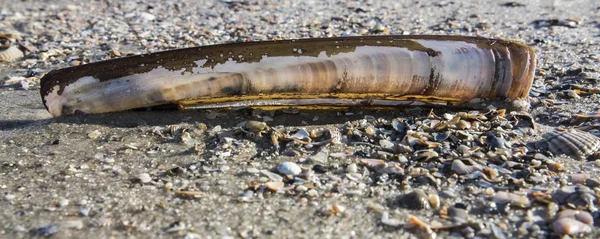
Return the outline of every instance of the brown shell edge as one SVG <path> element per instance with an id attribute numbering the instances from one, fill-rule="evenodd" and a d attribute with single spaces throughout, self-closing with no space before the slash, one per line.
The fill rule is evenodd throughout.
<path id="1" fill-rule="evenodd" d="M 513 69 L 519 69 L 521 64 L 527 62 L 525 71 L 520 72 L 513 70 L 514 80 L 517 84 L 512 85 L 508 98 L 522 98 L 526 97 L 532 84 L 535 67 L 535 55 L 533 49 L 526 45 L 514 41 L 468 36 L 446 35 L 390 35 L 386 36 L 361 36 L 326 38 L 316 38 L 236 43 L 229 43 L 172 50 L 119 58 L 50 71 L 42 77 L 40 93 L 44 107 L 48 109 L 44 98 L 50 93 L 55 86 L 59 86 L 58 95 L 68 85 L 85 76 L 93 76 L 101 81 L 105 81 L 128 75 L 147 72 L 159 66 L 172 70 L 191 69 L 197 66 L 195 61 L 220 56 L 224 59 L 217 59 L 215 65 L 221 60 L 227 60 L 230 53 L 241 54 L 254 57 L 246 57 L 246 62 L 259 61 L 265 49 L 269 49 L 270 56 L 285 56 L 291 54 L 289 49 L 303 47 L 307 50 L 304 55 L 319 54 L 321 51 L 314 51 L 315 46 L 336 42 L 341 45 L 345 45 L 348 51 L 360 45 L 375 44 L 387 44 L 395 46 L 401 45 L 397 41 L 406 41 L 403 45 L 409 49 L 424 51 L 429 51 L 419 44 L 414 44 L 413 40 L 426 40 L 459 41 L 474 43 L 483 48 L 491 49 L 500 45 L 506 46 L 513 55 L 519 58 L 513 62 Z M 386 43 L 393 40 L 393 43 Z"/>

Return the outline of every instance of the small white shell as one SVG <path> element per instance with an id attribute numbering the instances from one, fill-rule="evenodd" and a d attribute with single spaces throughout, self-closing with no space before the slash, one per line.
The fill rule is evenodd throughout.
<path id="1" fill-rule="evenodd" d="M 299 129 L 297 132 L 290 136 L 290 138 L 294 139 L 305 140 L 310 140 L 310 133 L 305 129 Z"/>

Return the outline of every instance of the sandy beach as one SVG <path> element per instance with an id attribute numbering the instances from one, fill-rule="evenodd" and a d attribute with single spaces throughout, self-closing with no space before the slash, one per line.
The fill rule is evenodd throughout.
<path id="1" fill-rule="evenodd" d="M 553 1 L 317 1 L 209 0 L 191 1 L 129 1 L 103 0 L 86 2 L 5 0 L 0 11 L 0 29 L 24 55 L 0 62 L 0 228 L 0 238 L 344 238 L 559 238 L 565 233 L 574 238 L 599 238 L 600 163 L 594 153 L 600 146 L 597 118 L 600 71 L 600 2 L 587 0 Z M 390 34 L 464 35 L 513 40 L 534 47 L 537 57 L 536 76 L 528 99 L 532 108 L 523 112 L 497 113 L 499 109 L 483 110 L 410 107 L 393 110 L 364 109 L 263 111 L 254 109 L 181 111 L 141 110 L 91 115 L 52 117 L 41 102 L 39 79 L 51 70 L 132 55 L 230 42 Z M 586 150 L 587 159 L 578 160 L 572 155 L 558 155 L 540 146 L 559 128 L 574 129 L 586 138 L 572 147 Z M 462 116 L 463 124 L 433 131 L 426 127 Z M 271 128 L 260 134 L 247 134 L 248 122 L 263 122 Z M 302 144 L 289 138 L 298 137 L 317 142 L 332 139 L 339 132 L 339 143 Z M 281 148 L 275 147 L 271 136 L 281 134 Z M 561 140 L 556 147 L 571 147 Z M 401 168 L 384 172 L 385 167 Z"/>

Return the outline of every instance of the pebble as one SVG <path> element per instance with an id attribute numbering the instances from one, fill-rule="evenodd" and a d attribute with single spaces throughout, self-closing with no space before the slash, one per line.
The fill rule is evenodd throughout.
<path id="1" fill-rule="evenodd" d="M 88 200 L 84 199 L 83 199 L 79 201 L 78 200 L 77 205 L 81 206 L 86 205 L 88 204 Z"/>
<path id="2" fill-rule="evenodd" d="M 467 222 L 469 213 L 468 212 L 466 209 L 455 207 L 453 206 L 448 209 L 448 213 L 451 218 L 452 221 L 457 224 L 461 224 Z"/>
<path id="3" fill-rule="evenodd" d="M 82 229 L 84 225 L 82 220 L 70 220 L 68 221 L 64 221 L 60 223 L 61 228 L 68 229 Z"/>
<path id="4" fill-rule="evenodd" d="M 34 233 L 35 235 L 40 236 L 46 237 L 50 237 L 58 233 L 60 224 L 51 223 L 53 224 L 51 224 L 37 228 Z"/>
<path id="5" fill-rule="evenodd" d="M 322 152 L 318 152 L 318 153 L 309 157 L 308 158 L 307 160 L 312 163 L 324 164 L 327 163 L 328 159 L 328 155 L 326 153 Z"/>
<path id="6" fill-rule="evenodd" d="M 566 92 L 569 98 L 575 99 L 579 99 L 582 97 L 580 96 L 573 90 L 567 90 Z"/>
<path id="7" fill-rule="evenodd" d="M 587 233 L 591 232 L 592 228 L 591 226 L 587 224 L 573 218 L 566 217 L 564 218 L 560 218 L 556 220 L 552 223 L 552 225 L 554 232 L 560 235 L 578 235 L 583 233 Z"/>
<path id="8" fill-rule="evenodd" d="M 138 16 L 141 21 L 146 22 L 152 21 L 156 19 L 156 16 L 150 13 L 146 12 L 141 12 Z"/>
<path id="9" fill-rule="evenodd" d="M 467 165 L 463 162 L 462 161 L 457 159 L 458 160 L 453 160 L 452 165 L 451 167 L 453 171 L 459 175 L 463 175 L 468 174 L 474 171 L 475 170 L 473 166 Z"/>
<path id="10" fill-rule="evenodd" d="M 86 217 L 89 216 L 90 210 L 89 208 L 83 208 L 79 210 L 79 214 L 82 216 Z"/>
<path id="11" fill-rule="evenodd" d="M 184 222 L 178 221 L 169 225 L 165 230 L 165 232 L 170 233 L 174 233 L 185 230 L 186 229 L 186 225 Z"/>
<path id="12" fill-rule="evenodd" d="M 490 146 L 492 150 L 497 149 L 504 149 L 510 146 L 506 140 L 504 138 L 495 136 L 491 136 L 490 140 L 489 138 L 490 144 Z"/>
<path id="13" fill-rule="evenodd" d="M 362 196 L 364 194 L 362 190 L 348 190 L 344 192 L 344 195 L 352 197 L 355 196 Z"/>
<path id="14" fill-rule="evenodd" d="M 592 215 L 588 212 L 587 211 L 575 210 L 568 209 L 562 211 L 558 213 L 557 218 L 573 218 L 579 221 L 589 225 L 593 225 L 594 223 L 594 219 Z"/>
<path id="15" fill-rule="evenodd" d="M 385 211 L 380 214 L 382 214 L 381 219 L 381 223 L 388 226 L 393 227 L 398 227 L 402 225 L 404 223 L 400 220 L 395 218 L 390 218 L 389 216 L 389 212 Z"/>
<path id="16" fill-rule="evenodd" d="M 346 208 L 346 207 L 337 203 L 334 203 L 332 206 L 332 210 L 335 214 L 340 213 L 341 213 L 345 212 Z"/>
<path id="17" fill-rule="evenodd" d="M 260 170 L 256 168 L 247 168 L 246 171 L 247 172 L 251 174 L 256 174 L 260 173 Z"/>
<path id="18" fill-rule="evenodd" d="M 527 197 L 527 196 L 520 195 L 513 193 L 501 191 L 497 192 L 494 198 L 494 202 L 497 204 L 511 204 L 511 205 L 523 208 L 531 206 L 530 205 L 530 201 Z"/>
<path id="19" fill-rule="evenodd" d="M 114 158 L 108 157 L 104 157 L 99 161 L 106 164 L 110 164 L 115 162 Z"/>
<path id="20" fill-rule="evenodd" d="M 266 176 L 272 181 L 278 182 L 283 181 L 283 177 L 279 175 L 268 170 L 263 170 L 265 169 L 259 171 Z"/>
<path id="21" fill-rule="evenodd" d="M 448 189 L 441 191 L 439 194 L 440 197 L 443 198 L 449 199 L 456 198 L 458 196 L 456 192 L 452 189 Z"/>
<path id="22" fill-rule="evenodd" d="M 382 148 L 390 150 L 394 148 L 394 143 L 391 142 L 391 141 L 384 139 L 383 139 L 379 141 L 379 144 Z"/>
<path id="23" fill-rule="evenodd" d="M 295 187 L 295 191 L 300 192 L 305 192 L 309 190 L 308 187 L 307 187 L 303 185 L 298 185 Z"/>
<path id="24" fill-rule="evenodd" d="M 307 191 L 306 195 L 310 197 L 317 197 L 319 195 L 318 191 L 314 189 L 311 189 Z"/>
<path id="25" fill-rule="evenodd" d="M 600 187 L 600 181 L 597 179 L 592 178 L 588 178 L 585 180 L 585 184 L 587 187 L 594 188 Z"/>
<path id="26" fill-rule="evenodd" d="M 299 175 L 302 171 L 301 167 L 297 164 L 292 162 L 281 162 L 277 167 L 278 172 L 284 175 L 289 175 L 294 176 Z"/>
<path id="27" fill-rule="evenodd" d="M 139 181 L 139 182 L 143 184 L 148 183 L 152 180 L 151 176 L 147 173 L 142 173 L 138 175 L 137 178 Z"/>
<path id="28" fill-rule="evenodd" d="M 15 199 L 16 197 L 17 196 L 10 194 L 8 194 L 4 196 L 4 199 L 8 201 L 11 201 Z"/>
<path id="29" fill-rule="evenodd" d="M 14 227 L 13 226 L 13 231 L 16 232 L 20 233 L 22 232 L 26 232 L 27 230 L 22 226 L 18 225 Z"/>
<path id="30" fill-rule="evenodd" d="M 466 129 L 470 129 L 471 127 L 471 123 L 467 121 L 463 120 L 460 120 L 456 125 L 457 129 L 463 130 Z"/>
<path id="31" fill-rule="evenodd" d="M 57 205 L 60 207 L 64 207 L 68 205 L 69 204 L 69 200 L 67 199 L 63 199 L 59 200 L 59 201 Z"/>
<path id="32" fill-rule="evenodd" d="M 282 182 L 269 182 L 265 183 L 266 188 L 272 191 L 278 191 L 285 187 L 285 184 Z"/>
<path id="33" fill-rule="evenodd" d="M 377 131 L 376 132 L 376 128 L 372 126 L 368 126 L 365 130 L 365 133 L 370 136 L 375 135 Z"/>
<path id="34" fill-rule="evenodd" d="M 493 223 L 491 225 L 491 230 L 493 238 L 500 239 L 505 239 L 507 238 L 503 230 L 497 226 Z"/>
<path id="35" fill-rule="evenodd" d="M 356 173 L 358 171 L 358 167 L 356 163 L 351 163 L 353 164 L 349 164 L 346 168 L 346 172 L 349 173 Z"/>
<path id="36" fill-rule="evenodd" d="M 432 194 L 428 195 L 428 201 L 431 207 L 431 208 L 436 209 L 440 207 L 441 205 L 441 200 L 438 194 Z"/>
<path id="37" fill-rule="evenodd" d="M 95 130 L 91 131 L 89 134 L 88 132 L 88 137 L 93 140 L 95 140 L 99 138 L 102 134 L 99 130 Z"/>

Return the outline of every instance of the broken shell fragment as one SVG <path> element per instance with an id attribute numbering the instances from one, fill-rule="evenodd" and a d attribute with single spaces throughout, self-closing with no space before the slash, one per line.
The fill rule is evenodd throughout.
<path id="1" fill-rule="evenodd" d="M 4 35 L 0 35 L 0 62 L 2 61 L 6 62 L 10 62 L 18 60 L 24 57 L 24 54 L 22 50 L 21 50 L 16 46 L 12 44 L 13 40 L 8 37 Z"/>
<path id="2" fill-rule="evenodd" d="M 397 164 L 393 162 L 387 162 L 383 160 L 365 158 L 360 160 L 362 164 L 363 164 L 379 173 L 388 174 L 402 174 L 404 173 L 404 169 Z"/>
<path id="3" fill-rule="evenodd" d="M 415 234 L 418 238 L 431 239 L 436 238 L 436 234 L 432 229 L 430 225 L 426 223 L 421 221 L 417 218 L 414 216 L 410 215 L 407 220 L 408 221 L 404 224 L 404 228 L 410 231 Z"/>
<path id="4" fill-rule="evenodd" d="M 15 46 L 11 46 L 5 49 L 0 49 L 0 61 L 10 62 L 18 60 L 24 57 L 24 53 L 17 47 Z"/>
<path id="5" fill-rule="evenodd" d="M 286 185 L 282 182 L 269 182 L 265 183 L 265 185 L 269 190 L 274 191 L 278 191 L 284 188 L 285 186 Z"/>
<path id="6" fill-rule="evenodd" d="M 196 191 L 180 190 L 176 190 L 174 193 L 178 196 L 184 198 L 191 199 L 200 198 L 206 196 L 206 193 L 201 191 Z"/>
<path id="7" fill-rule="evenodd" d="M 544 133 L 543 139 L 537 142 L 536 143 L 536 148 L 544 150 L 548 150 L 556 155 L 566 155 L 578 160 L 583 160 L 600 149 L 600 142 L 599 138 L 589 133 L 583 131 L 572 129 L 558 129 L 545 134 Z"/>
<path id="8" fill-rule="evenodd" d="M 555 191 L 552 195 L 552 199 L 556 202 L 560 204 L 568 204 L 578 208 L 580 207 L 589 209 L 592 211 L 596 211 L 595 203 L 597 200 L 594 191 L 584 186 L 581 185 L 577 186 L 566 186 L 559 189 Z"/>
<path id="9" fill-rule="evenodd" d="M 441 204 L 441 200 L 438 194 L 429 194 L 428 197 L 428 201 L 431 208 L 435 209 L 439 208 Z"/>
<path id="10" fill-rule="evenodd" d="M 245 122 L 239 123 L 242 124 L 240 129 L 244 132 L 248 134 L 254 135 L 261 136 L 261 132 L 265 131 L 265 130 L 269 129 L 268 125 L 266 123 L 258 121 L 251 120 Z"/>
<path id="11" fill-rule="evenodd" d="M 51 71 L 41 79 L 41 97 L 45 106 L 53 116 L 78 113 L 102 113 L 168 104 L 176 104 L 183 109 L 242 107 L 280 108 L 289 106 L 322 108 L 344 106 L 399 106 L 422 105 L 442 106 L 453 105 L 473 105 L 484 100 L 502 100 L 506 99 L 524 101 L 531 87 L 535 66 L 535 56 L 532 48 L 512 41 L 462 36 L 370 36 L 235 43 L 174 50 L 121 58 Z"/>
<path id="12" fill-rule="evenodd" d="M 522 208 L 526 208 L 530 206 L 530 201 L 526 196 L 508 192 L 500 191 L 501 192 L 497 192 L 494 198 L 494 202 L 497 204 L 510 204 L 514 206 Z"/>
<path id="13" fill-rule="evenodd" d="M 476 166 L 468 165 L 467 165 L 463 162 L 460 160 L 457 159 L 452 161 L 451 169 L 456 173 L 459 175 L 463 175 L 471 173 L 476 170 L 480 170 L 480 168 Z"/>

